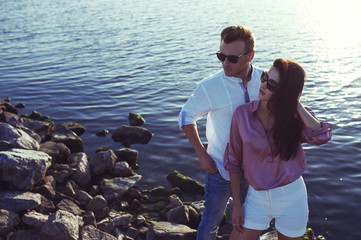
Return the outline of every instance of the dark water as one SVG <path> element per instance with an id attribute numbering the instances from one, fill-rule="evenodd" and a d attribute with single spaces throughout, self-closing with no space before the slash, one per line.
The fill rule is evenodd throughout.
<path id="1" fill-rule="evenodd" d="M 144 126 L 155 134 L 149 145 L 133 145 L 140 153 L 139 159 L 140 169 L 136 171 L 143 176 L 142 184 L 145 189 L 161 185 L 170 186 L 165 177 L 174 169 L 203 183 L 203 173 L 198 164 L 196 156 L 184 135 L 178 128 L 178 112 L 195 87 L 196 82 L 222 67 L 214 54 L 219 49 L 219 32 L 228 25 L 243 24 L 253 28 L 257 41 L 256 54 L 253 64 L 267 69 L 277 57 L 283 57 L 295 60 L 305 68 L 308 78 L 301 101 L 312 108 L 320 119 L 334 124 L 333 139 L 321 147 L 304 146 L 309 162 L 304 176 L 309 192 L 310 216 L 309 225 L 318 233 L 329 239 L 361 239 L 361 145 L 360 141 L 361 133 L 361 32 L 359 28 L 361 8 L 357 1 L 345 0 L 341 2 L 316 0 L 292 1 L 281 0 L 261 1 L 155 0 L 151 1 L 129 0 L 112 1 L 108 0 L 70 1 L 1 0 L 0 5 L 0 100 L 12 96 L 12 103 L 24 102 L 27 106 L 21 113 L 30 113 L 33 109 L 49 116 L 56 124 L 66 122 L 78 122 L 88 129 L 82 137 L 86 153 L 91 156 L 97 147 L 120 148 L 120 144 L 112 141 L 110 135 L 104 138 L 96 137 L 94 133 L 105 128 L 113 131 L 122 124 L 128 124 L 128 113 L 134 111 L 142 114 L 147 121 Z M 204 119 L 199 124 L 200 131 L 204 132 Z"/>

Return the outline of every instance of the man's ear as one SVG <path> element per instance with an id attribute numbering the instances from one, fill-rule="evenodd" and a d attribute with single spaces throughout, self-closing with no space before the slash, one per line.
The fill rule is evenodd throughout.
<path id="1" fill-rule="evenodd" d="M 248 63 L 249 62 L 251 62 L 252 61 L 254 57 L 255 51 L 253 51 L 249 53 Z"/>

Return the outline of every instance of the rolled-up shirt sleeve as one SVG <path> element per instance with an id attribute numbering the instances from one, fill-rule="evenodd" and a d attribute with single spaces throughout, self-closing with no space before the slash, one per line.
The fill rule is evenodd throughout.
<path id="1" fill-rule="evenodd" d="M 201 117 L 212 109 L 208 95 L 203 86 L 199 84 L 182 108 L 179 115 L 179 126 L 180 128 L 185 125 L 193 124 L 196 125 L 196 123 Z"/>
<path id="2" fill-rule="evenodd" d="M 241 175 L 243 175 L 242 166 L 242 146 L 243 144 L 242 139 L 238 130 L 238 124 L 235 115 L 235 113 L 232 118 L 229 141 L 227 144 L 224 155 L 223 161 L 223 165 L 224 167 L 227 171 Z"/>
<path id="3" fill-rule="evenodd" d="M 332 129 L 333 125 L 329 123 L 323 122 L 321 120 L 321 128 L 317 129 L 308 128 L 304 127 L 302 133 L 302 138 L 301 143 L 306 142 L 313 145 L 321 145 L 328 142 L 332 137 Z M 306 107 L 305 109 L 314 117 L 317 119 L 313 111 L 310 109 Z"/>

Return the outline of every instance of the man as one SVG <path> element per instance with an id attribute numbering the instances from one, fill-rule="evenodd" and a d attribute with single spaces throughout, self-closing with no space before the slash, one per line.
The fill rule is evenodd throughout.
<path id="1" fill-rule="evenodd" d="M 257 99 L 260 83 L 260 78 L 263 71 L 251 65 L 254 54 L 255 40 L 253 34 L 249 28 L 240 25 L 225 28 L 221 33 L 220 49 L 217 53 L 217 57 L 222 63 L 224 69 L 200 81 L 197 87 L 182 109 L 179 116 L 179 124 L 197 154 L 201 168 L 206 172 L 205 188 L 205 210 L 200 224 L 198 229 L 197 240 L 210 240 L 215 239 L 228 201 L 231 194 L 229 173 L 223 168 L 223 157 L 226 145 L 228 141 L 231 121 L 233 113 L 238 106 L 245 103 Z M 206 150 L 197 133 L 196 122 L 207 112 L 206 136 L 208 141 L 208 146 Z"/>

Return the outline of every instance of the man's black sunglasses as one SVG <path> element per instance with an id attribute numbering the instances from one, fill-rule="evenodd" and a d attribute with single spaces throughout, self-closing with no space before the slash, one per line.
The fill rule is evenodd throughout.
<path id="1" fill-rule="evenodd" d="M 217 56 L 219 60 L 223 62 L 227 58 L 229 62 L 233 63 L 237 63 L 238 59 L 239 58 L 247 54 L 252 51 L 248 51 L 238 56 L 236 55 L 224 55 L 223 53 L 219 52 L 216 53 Z"/>
<path id="2" fill-rule="evenodd" d="M 278 86 L 278 83 L 274 80 L 269 78 L 268 72 L 264 71 L 261 76 L 261 81 L 262 83 L 267 82 L 267 88 L 272 92 L 274 92 Z"/>

